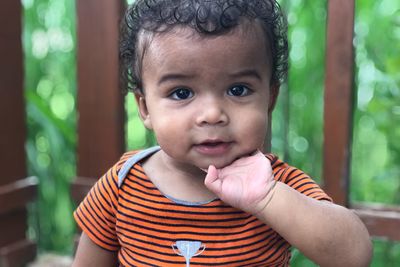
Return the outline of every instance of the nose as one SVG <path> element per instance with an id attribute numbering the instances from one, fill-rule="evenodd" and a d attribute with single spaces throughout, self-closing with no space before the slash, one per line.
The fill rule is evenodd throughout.
<path id="1" fill-rule="evenodd" d="M 196 120 L 197 125 L 203 126 L 208 125 L 218 125 L 222 126 L 227 124 L 229 122 L 229 118 L 226 112 L 226 107 L 224 107 L 223 103 L 213 100 L 215 101 L 208 101 L 199 106 L 199 111 Z"/>

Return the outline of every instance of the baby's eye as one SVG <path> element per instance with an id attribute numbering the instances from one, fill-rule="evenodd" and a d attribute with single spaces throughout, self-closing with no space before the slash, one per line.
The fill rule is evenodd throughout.
<path id="1" fill-rule="evenodd" d="M 246 96 L 250 94 L 251 94 L 251 90 L 246 86 L 242 85 L 236 85 L 227 90 L 229 91 L 226 93 L 231 96 L 236 96 L 241 97 Z"/>
<path id="2" fill-rule="evenodd" d="M 179 88 L 175 90 L 168 96 L 175 100 L 183 100 L 188 99 L 192 97 L 193 97 L 193 93 L 190 89 L 184 88 Z"/>

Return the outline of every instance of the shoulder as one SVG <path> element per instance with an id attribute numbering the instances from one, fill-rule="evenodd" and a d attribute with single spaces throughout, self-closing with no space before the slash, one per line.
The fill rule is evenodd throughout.
<path id="1" fill-rule="evenodd" d="M 270 160 L 273 173 L 275 177 L 275 179 L 279 181 L 287 184 L 291 182 L 291 180 L 295 179 L 299 179 L 306 178 L 310 179 L 310 177 L 305 173 L 301 170 L 295 167 L 291 166 L 287 163 L 280 159 L 275 155 L 270 153 L 265 156 Z"/>
<path id="2" fill-rule="evenodd" d="M 136 150 L 134 151 L 130 151 L 123 154 L 117 162 L 102 175 L 95 184 L 90 191 L 95 191 L 104 196 L 108 196 L 112 199 L 117 199 L 119 190 L 120 176 L 121 171 L 125 163 L 136 154 L 141 150 Z"/>
<path id="3" fill-rule="evenodd" d="M 266 157 L 270 160 L 275 180 L 279 181 L 286 184 L 296 190 L 303 194 L 316 199 L 322 200 L 333 201 L 310 176 L 301 170 L 295 167 L 291 166 L 285 162 L 279 159 L 276 155 L 272 154 L 266 154 Z"/>
<path id="4" fill-rule="evenodd" d="M 132 151 L 129 151 L 124 153 L 114 165 L 106 172 L 102 178 L 104 178 L 108 180 L 112 180 L 118 183 L 118 178 L 119 174 L 123 168 L 127 161 L 140 151 L 141 150 L 136 150 Z"/>
<path id="5" fill-rule="evenodd" d="M 294 176 L 299 175 L 305 175 L 305 173 L 300 170 L 296 168 L 291 166 L 285 162 L 280 159 L 275 155 L 271 153 L 267 154 L 266 155 L 266 156 L 270 161 L 273 173 L 275 177 L 275 179 L 280 181 L 286 183 Z"/>
<path id="6" fill-rule="evenodd" d="M 125 178 L 131 170 L 134 165 L 140 162 L 151 155 L 160 150 L 160 146 L 155 146 L 142 150 L 138 150 L 125 153 L 121 158 L 121 160 L 117 163 L 118 181 L 118 187 L 121 187 L 123 182 Z"/>
<path id="7" fill-rule="evenodd" d="M 114 166 L 117 170 L 120 170 L 122 168 L 126 161 L 127 161 L 131 158 L 143 150 L 131 150 L 133 151 L 128 151 L 123 154 Z"/>

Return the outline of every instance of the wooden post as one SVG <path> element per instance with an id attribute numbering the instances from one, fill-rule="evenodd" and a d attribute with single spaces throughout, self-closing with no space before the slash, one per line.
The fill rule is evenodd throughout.
<path id="1" fill-rule="evenodd" d="M 348 206 L 350 161 L 351 153 L 352 120 L 353 100 L 354 89 L 353 88 L 353 66 L 354 60 L 353 49 L 354 15 L 354 0 L 330 0 L 328 6 L 328 17 L 326 61 L 325 95 L 324 112 L 324 166 L 323 170 L 324 188 L 337 204 Z"/>
<path id="2" fill-rule="evenodd" d="M 34 259 L 36 252 L 36 247 L 34 243 L 26 239 L 27 221 L 27 212 L 25 208 L 26 204 L 34 198 L 37 182 L 35 178 L 26 178 L 25 138 L 26 134 L 23 86 L 23 68 L 21 34 L 21 1 L 5 0 L 0 2 L 0 56 L 1 60 L 0 69 L 0 123 L 1 127 L 0 148 L 0 162 L 2 171 L 0 177 L 0 227 L 1 231 L 0 238 L 0 265 L 4 267 L 22 266 Z"/>
<path id="3" fill-rule="evenodd" d="M 98 0 L 78 0 L 77 5 L 77 23 L 78 80 L 78 140 L 77 171 L 78 177 L 73 185 L 72 194 L 76 201 L 80 201 L 94 182 L 112 166 L 119 158 L 125 149 L 124 134 L 124 96 L 119 88 L 119 70 L 118 55 L 119 33 L 119 23 L 122 11 L 122 1 Z"/>

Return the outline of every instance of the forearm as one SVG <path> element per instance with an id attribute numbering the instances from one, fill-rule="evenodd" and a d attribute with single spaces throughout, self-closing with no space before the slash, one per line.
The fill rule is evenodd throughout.
<path id="1" fill-rule="evenodd" d="M 340 206 L 306 197 L 283 183 L 277 183 L 273 196 L 269 203 L 262 212 L 258 214 L 259 219 L 263 221 L 270 226 L 290 243 L 301 251 L 308 257 L 321 266 L 368 266 L 371 256 L 371 244 L 368 233 L 366 229 L 359 219 L 350 211 Z"/>

